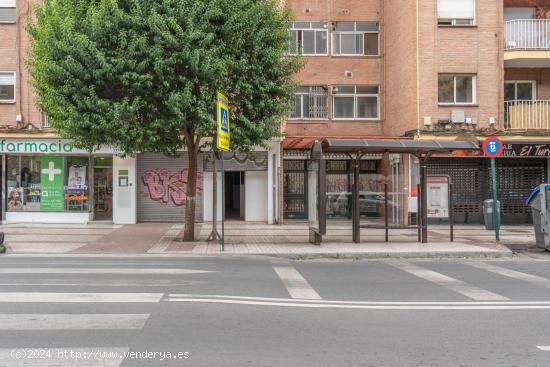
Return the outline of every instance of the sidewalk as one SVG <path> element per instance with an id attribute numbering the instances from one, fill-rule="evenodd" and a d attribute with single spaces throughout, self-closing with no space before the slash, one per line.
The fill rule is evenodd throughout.
<path id="1" fill-rule="evenodd" d="M 502 228 L 500 245 L 494 242 L 494 232 L 488 231 L 481 226 L 455 226 L 455 242 L 450 242 L 448 226 L 429 226 L 429 244 L 416 243 L 417 233 L 413 230 L 391 230 L 389 243 L 384 242 L 384 231 L 379 229 L 361 229 L 362 244 L 356 244 L 351 241 L 351 226 L 347 223 L 329 223 L 328 233 L 320 247 L 309 243 L 308 225 L 304 223 L 294 223 L 282 225 L 270 225 L 259 223 L 227 222 L 225 226 L 225 254 L 252 255 L 267 255 L 297 258 L 324 257 L 373 258 L 396 257 L 509 257 L 514 253 L 505 245 L 523 248 L 532 247 L 535 241 L 532 228 L 525 226 L 506 226 Z M 86 225 L 21 224 L 0 225 L 0 231 L 5 231 L 8 253 L 86 254 L 169 255 L 222 255 L 220 244 L 206 242 L 211 229 L 210 224 L 197 224 L 198 242 L 181 242 L 182 224 L 166 223 L 142 223 L 134 225 L 114 225 L 110 223 L 93 223 Z"/>

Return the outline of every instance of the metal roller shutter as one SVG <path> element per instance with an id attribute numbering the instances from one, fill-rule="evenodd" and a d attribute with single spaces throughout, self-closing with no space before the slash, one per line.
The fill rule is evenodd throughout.
<path id="1" fill-rule="evenodd" d="M 482 200 L 492 198 L 489 160 L 478 158 L 431 158 L 428 162 L 428 175 L 449 175 L 453 184 L 453 195 L 455 219 L 457 222 L 476 223 L 482 223 Z M 529 194 L 534 187 L 546 181 L 547 174 L 546 169 L 546 159 L 528 158 L 505 158 L 496 160 L 497 170 L 497 182 L 498 198 L 501 203 L 502 219 L 503 224 L 521 224 L 530 221 L 529 209 L 524 203 Z"/>
<path id="2" fill-rule="evenodd" d="M 484 181 L 482 175 L 482 159 L 478 158 L 431 158 L 428 162 L 428 175 L 449 175 L 453 185 L 453 196 L 455 220 L 458 222 L 470 222 L 477 223 L 482 221 L 482 204 L 484 197 L 482 189 L 482 184 Z"/>
<path id="3" fill-rule="evenodd" d="M 185 193 L 188 168 L 187 153 L 182 153 L 181 157 L 171 158 L 159 153 L 144 153 L 138 155 L 137 160 L 138 171 L 137 200 L 137 220 L 141 222 L 182 222 L 184 218 L 186 197 Z M 199 177 L 197 185 L 196 219 L 197 223 L 203 220 L 203 190 L 202 157 L 199 157 Z"/>

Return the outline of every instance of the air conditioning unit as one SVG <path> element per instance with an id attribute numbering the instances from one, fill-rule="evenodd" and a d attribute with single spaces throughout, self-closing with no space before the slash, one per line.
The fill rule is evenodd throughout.
<path id="1" fill-rule="evenodd" d="M 465 114 L 464 110 L 452 110 L 451 115 L 451 121 L 454 123 L 464 123 L 465 121 Z"/>

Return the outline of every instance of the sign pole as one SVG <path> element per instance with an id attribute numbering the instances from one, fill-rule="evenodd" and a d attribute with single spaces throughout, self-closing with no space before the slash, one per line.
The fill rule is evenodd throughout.
<path id="1" fill-rule="evenodd" d="M 207 241 L 214 241 L 221 240 L 220 235 L 217 230 L 217 191 L 218 193 L 217 186 L 217 169 L 216 160 L 218 159 L 216 150 L 213 147 L 212 151 L 213 167 L 213 183 L 212 188 L 213 188 L 212 219 L 212 229 Z"/>
<path id="2" fill-rule="evenodd" d="M 222 151 L 221 158 L 221 164 L 222 186 L 221 198 L 222 202 L 222 208 L 221 229 L 221 248 L 222 252 L 224 251 L 225 239 L 224 223 L 225 221 L 225 181 L 224 160 L 224 154 Z"/>
<path id="3" fill-rule="evenodd" d="M 492 203 L 494 227 L 495 231 L 495 237 L 497 242 L 500 241 L 499 231 L 500 229 L 500 213 L 498 212 L 497 193 L 496 171 L 496 167 L 495 158 L 491 158 L 491 165 L 492 187 L 492 195 L 493 203 Z"/>
<path id="4" fill-rule="evenodd" d="M 482 145 L 482 149 L 486 157 L 490 158 L 491 162 L 492 200 L 493 221 L 495 232 L 495 238 L 497 242 L 500 241 L 500 237 L 499 233 L 500 227 L 500 214 L 498 205 L 497 200 L 497 191 L 496 168 L 496 163 L 495 159 L 501 156 L 504 150 L 504 144 L 499 138 L 495 137 L 488 137 L 483 141 Z"/>
<path id="5" fill-rule="evenodd" d="M 225 243 L 225 189 L 224 152 L 230 150 L 230 119 L 229 100 L 223 93 L 219 92 L 217 94 L 217 147 L 221 152 L 221 164 L 222 186 L 221 198 L 222 202 L 221 235 L 221 251 L 224 251 Z"/>

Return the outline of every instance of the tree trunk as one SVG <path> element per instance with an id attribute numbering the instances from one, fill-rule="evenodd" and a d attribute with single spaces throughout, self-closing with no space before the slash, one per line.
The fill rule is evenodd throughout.
<path id="1" fill-rule="evenodd" d="M 186 198 L 184 232 L 183 241 L 195 241 L 195 215 L 196 203 L 198 160 L 198 151 L 193 135 L 189 133 L 185 133 L 186 146 L 188 151 L 188 162 L 189 166 L 186 189 Z"/>

